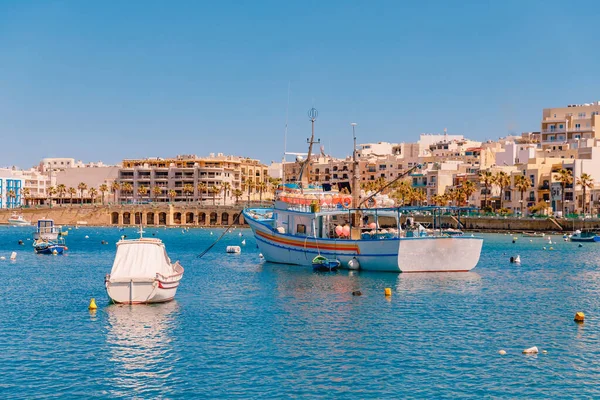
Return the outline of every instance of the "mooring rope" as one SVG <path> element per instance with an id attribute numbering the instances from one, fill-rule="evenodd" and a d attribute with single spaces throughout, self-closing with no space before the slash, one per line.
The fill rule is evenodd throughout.
<path id="1" fill-rule="evenodd" d="M 201 258 L 202 257 L 207 253 L 224 237 L 233 226 L 235 226 L 239 219 L 242 213 L 240 212 L 230 225 L 229 225 L 219 238 L 214 242 L 206 249 L 201 253 L 197 256 L 197 258 Z"/>

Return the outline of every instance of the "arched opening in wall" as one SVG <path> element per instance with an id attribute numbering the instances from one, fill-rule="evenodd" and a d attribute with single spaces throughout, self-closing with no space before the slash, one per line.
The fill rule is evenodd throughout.
<path id="1" fill-rule="evenodd" d="M 206 214 L 204 212 L 200 212 L 198 215 L 198 223 L 201 225 L 205 225 L 206 223 Z"/>
<path id="2" fill-rule="evenodd" d="M 135 212 L 135 223 L 136 225 L 140 225 L 142 221 L 142 213 L 140 212 Z"/>
<path id="3" fill-rule="evenodd" d="M 186 213 L 185 223 L 188 224 L 193 224 L 194 222 L 194 214 L 195 213 L 190 212 Z"/>
<path id="4" fill-rule="evenodd" d="M 159 215 L 159 225 L 166 225 L 167 223 L 167 214 L 164 212 L 160 212 Z"/>
<path id="5" fill-rule="evenodd" d="M 238 219 L 238 215 L 240 214 L 235 213 L 234 215 L 233 213 L 233 218 L 231 223 L 236 222 L 236 224 L 242 224 L 238 221 L 235 221 Z M 240 218 L 241 220 L 241 215 Z"/>
<path id="6" fill-rule="evenodd" d="M 216 225 L 217 219 L 217 213 L 215 212 L 211 212 L 210 215 L 210 225 Z"/>
<path id="7" fill-rule="evenodd" d="M 176 212 L 175 214 L 174 212 L 174 219 L 173 223 L 178 225 L 181 224 L 181 214 L 180 212 Z"/>
<path id="8" fill-rule="evenodd" d="M 119 222 L 119 213 L 117 212 L 112 212 L 111 215 L 111 223 L 115 225 L 117 225 Z"/>
<path id="9" fill-rule="evenodd" d="M 131 216 L 129 212 L 124 212 L 123 215 L 123 223 L 124 225 L 128 225 L 131 224 Z"/>
<path id="10" fill-rule="evenodd" d="M 229 225 L 229 214 L 227 212 L 223 212 L 225 213 L 222 213 L 221 222 L 222 225 Z"/>
<path id="11" fill-rule="evenodd" d="M 154 225 L 154 221 L 155 215 L 153 212 L 149 212 L 147 213 L 146 224 L 149 225 Z"/>

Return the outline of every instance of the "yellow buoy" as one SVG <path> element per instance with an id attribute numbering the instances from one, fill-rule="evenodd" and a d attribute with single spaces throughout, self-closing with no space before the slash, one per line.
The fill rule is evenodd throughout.
<path id="1" fill-rule="evenodd" d="M 97 304 L 96 306 L 95 298 L 93 298 L 90 300 L 89 307 L 87 307 L 91 310 L 93 310 L 97 309 Z"/>
<path id="2" fill-rule="evenodd" d="M 574 321 L 579 322 L 584 322 L 585 316 L 583 312 L 578 312 L 575 314 Z"/>
<path id="3" fill-rule="evenodd" d="M 501 355 L 506 355 L 506 351 L 504 350 L 500 350 L 499 353 Z"/>
<path id="4" fill-rule="evenodd" d="M 385 296 L 391 296 L 392 294 L 391 288 L 385 288 Z"/>

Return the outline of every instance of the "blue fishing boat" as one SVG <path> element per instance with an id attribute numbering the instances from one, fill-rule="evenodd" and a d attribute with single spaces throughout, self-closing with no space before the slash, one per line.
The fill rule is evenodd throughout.
<path id="1" fill-rule="evenodd" d="M 335 259 L 336 260 L 330 260 L 323 256 L 319 255 L 313 258 L 312 262 L 313 270 L 317 271 L 328 272 L 336 271 L 340 268 L 341 264 L 339 260 Z"/>
<path id="2" fill-rule="evenodd" d="M 63 239 L 57 239 L 57 241 L 52 241 L 38 240 L 33 243 L 34 251 L 38 254 L 62 254 L 68 249 Z"/>
<path id="3" fill-rule="evenodd" d="M 40 219 L 37 223 L 37 228 L 33 235 L 34 240 L 33 245 L 36 254 L 62 254 L 68 249 L 65 243 L 65 241 L 59 227 L 55 226 L 53 219 Z"/>
<path id="4" fill-rule="evenodd" d="M 570 238 L 571 242 L 599 242 L 600 240 L 600 236 L 593 232 L 583 232 L 579 230 L 576 230 Z"/>

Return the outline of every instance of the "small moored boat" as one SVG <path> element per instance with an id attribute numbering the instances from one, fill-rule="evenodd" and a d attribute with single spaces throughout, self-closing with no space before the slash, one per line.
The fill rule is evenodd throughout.
<path id="1" fill-rule="evenodd" d="M 312 262 L 313 270 L 318 271 L 329 272 L 336 271 L 341 265 L 340 261 L 336 259 L 334 260 L 330 260 L 323 256 L 319 255 L 313 258 Z"/>
<path id="2" fill-rule="evenodd" d="M 18 226 L 25 226 L 32 225 L 30 221 L 25 220 L 23 216 L 19 214 L 14 214 L 9 217 L 7 221 L 9 225 Z"/>
<path id="3" fill-rule="evenodd" d="M 50 241 L 39 239 L 34 241 L 33 246 L 36 254 L 55 254 L 53 255 L 62 254 L 68 249 L 63 239 L 58 239 L 55 241 Z"/>
<path id="4" fill-rule="evenodd" d="M 113 302 L 127 304 L 160 303 L 169 301 L 173 299 L 183 275 L 184 269 L 178 262 L 172 263 L 161 240 L 154 238 L 143 238 L 129 239 L 117 241 L 117 251 L 110 275 L 105 276 L 105 285 L 108 295 Z"/>
<path id="5" fill-rule="evenodd" d="M 600 240 L 600 236 L 593 232 L 583 232 L 579 230 L 577 230 L 571 235 L 570 240 L 573 242 L 599 242 Z"/>

